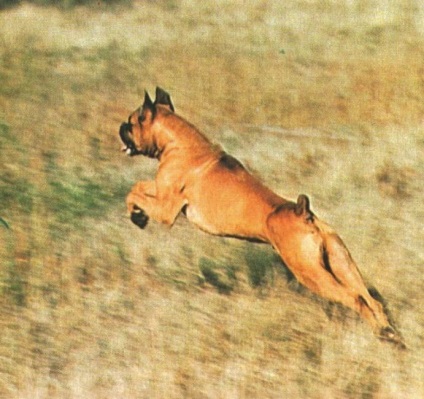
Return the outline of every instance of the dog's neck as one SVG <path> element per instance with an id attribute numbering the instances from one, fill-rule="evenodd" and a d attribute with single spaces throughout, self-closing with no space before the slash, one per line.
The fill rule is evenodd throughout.
<path id="1" fill-rule="evenodd" d="M 221 148 L 215 145 L 194 126 L 179 116 L 173 113 L 161 113 L 154 122 L 152 138 L 152 148 L 156 148 L 157 158 L 161 161 L 169 152 L 182 151 L 186 152 L 189 147 L 192 156 L 196 157 L 217 152 Z"/>

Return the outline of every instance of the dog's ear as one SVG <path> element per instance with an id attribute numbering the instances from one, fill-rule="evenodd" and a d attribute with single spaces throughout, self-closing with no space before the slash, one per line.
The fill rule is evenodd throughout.
<path id="1" fill-rule="evenodd" d="M 166 106 L 170 111 L 174 112 L 174 107 L 172 103 L 170 95 L 164 90 L 159 87 L 156 87 L 156 94 L 155 105 L 159 105 L 158 104 Z"/>
<path id="2" fill-rule="evenodd" d="M 154 118 L 155 114 L 155 106 L 149 95 L 147 91 L 145 91 L 145 96 L 143 105 L 139 108 L 139 121 L 141 122 L 147 119 L 149 115 L 151 120 Z"/>

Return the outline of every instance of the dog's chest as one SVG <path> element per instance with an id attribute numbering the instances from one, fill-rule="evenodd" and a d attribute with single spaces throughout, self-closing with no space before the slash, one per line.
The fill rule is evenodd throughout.
<path id="1" fill-rule="evenodd" d="M 203 230 L 211 234 L 219 234 L 220 232 L 214 224 L 207 220 L 206 219 L 202 213 L 195 206 L 189 205 L 186 209 L 186 216 L 189 221 L 194 224 L 202 230 Z"/>

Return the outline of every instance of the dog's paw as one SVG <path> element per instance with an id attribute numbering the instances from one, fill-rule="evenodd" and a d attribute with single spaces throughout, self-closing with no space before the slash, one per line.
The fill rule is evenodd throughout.
<path id="1" fill-rule="evenodd" d="M 144 229 L 146 226 L 148 222 L 149 218 L 145 212 L 141 209 L 139 208 L 135 208 L 131 214 L 130 218 L 133 223 L 142 229 Z"/>

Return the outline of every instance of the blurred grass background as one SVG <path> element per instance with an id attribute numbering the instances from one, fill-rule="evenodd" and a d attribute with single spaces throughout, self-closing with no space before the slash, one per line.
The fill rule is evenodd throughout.
<path id="1" fill-rule="evenodd" d="M 411 398 L 424 396 L 424 342 L 422 221 L 424 214 L 421 195 L 424 172 L 424 6 L 418 1 L 353 0 L 231 1 L 64 1 L 0 2 L 0 398 L 283 398 Z M 157 84 L 169 91 L 179 112 L 237 157 L 278 192 L 290 198 L 307 192 L 317 214 L 334 226 L 348 244 L 367 281 L 380 290 L 410 349 L 404 353 L 375 339 L 368 328 L 353 314 L 303 291 L 268 247 L 204 235 L 181 218 L 172 229 L 152 223 L 142 232 L 127 220 L 124 197 L 135 181 L 153 177 L 157 165 L 153 160 L 123 157 L 117 133 L 119 125 L 140 103 L 145 88 L 152 91 Z"/>

